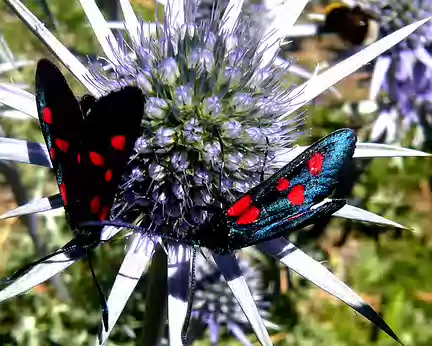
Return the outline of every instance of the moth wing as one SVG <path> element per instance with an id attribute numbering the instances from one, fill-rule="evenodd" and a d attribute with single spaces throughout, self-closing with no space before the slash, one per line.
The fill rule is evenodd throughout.
<path id="1" fill-rule="evenodd" d="M 260 242 L 270 240 L 281 236 L 286 232 L 305 227 L 318 221 L 320 218 L 331 215 L 343 207 L 346 203 L 346 201 L 341 199 L 334 199 L 325 201 L 314 206 L 310 209 L 300 213 L 292 217 L 286 217 L 282 214 L 271 217 L 260 221 L 261 227 L 254 230 L 249 230 L 250 233 L 242 247 L 250 246 Z"/>
<path id="2" fill-rule="evenodd" d="M 144 96 L 138 87 L 127 87 L 117 91 L 113 92 L 95 101 L 90 107 L 85 117 L 82 148 L 80 154 L 80 165 L 86 168 L 85 174 L 86 179 L 81 182 L 80 188 L 85 199 L 83 202 L 87 204 L 87 208 L 82 208 L 78 219 L 79 221 L 104 220 L 108 218 L 118 186 L 119 185 L 127 163 L 131 155 L 135 143 L 140 134 L 144 107 Z"/>
<path id="3" fill-rule="evenodd" d="M 226 211 L 229 221 L 229 226 L 232 232 L 239 235 L 244 235 L 243 240 L 248 243 L 271 239 L 290 229 L 297 229 L 314 222 L 318 217 L 331 214 L 341 208 L 345 202 L 325 203 L 318 205 L 333 192 L 345 167 L 351 160 L 355 150 L 356 138 L 355 134 L 349 129 L 341 129 L 318 141 L 269 178 L 248 192 L 235 202 L 231 208 Z"/>
<path id="4" fill-rule="evenodd" d="M 73 215 L 78 206 L 80 198 L 79 193 L 75 188 L 78 182 L 73 175 L 76 175 L 79 170 L 76 158 L 81 146 L 80 134 L 82 134 L 83 122 L 83 118 L 80 106 L 73 93 L 69 87 L 66 80 L 58 68 L 48 60 L 43 59 L 38 62 L 35 81 L 36 99 L 39 119 L 43 135 L 50 154 L 51 160 L 56 173 L 57 182 L 61 193 L 64 206 L 69 220 L 75 219 Z"/>

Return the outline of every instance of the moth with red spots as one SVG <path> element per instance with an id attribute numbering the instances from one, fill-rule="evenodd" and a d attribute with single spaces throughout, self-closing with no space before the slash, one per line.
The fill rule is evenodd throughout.
<path id="1" fill-rule="evenodd" d="M 74 96 L 61 72 L 49 60 L 40 60 L 37 66 L 36 79 L 36 98 L 40 124 L 56 175 L 57 181 L 69 224 L 81 245 L 86 247 L 98 244 L 102 227 L 83 227 L 82 224 L 89 221 L 107 221 L 126 163 L 130 156 L 135 142 L 139 135 L 144 103 L 144 97 L 140 89 L 135 87 L 127 87 L 96 100 L 87 94 L 80 102 Z"/>
<path id="2" fill-rule="evenodd" d="M 114 202 L 116 192 L 126 165 L 140 132 L 140 128 L 145 99 L 140 89 L 136 87 L 127 87 L 109 94 L 97 100 L 88 94 L 78 102 L 59 69 L 48 60 L 40 60 L 37 65 L 36 78 L 36 98 L 38 113 L 43 135 L 51 158 L 69 226 L 73 230 L 75 237 L 61 249 L 23 268 L 4 281 L 9 282 L 23 275 L 34 266 L 60 253 L 66 253 L 70 258 L 87 256 L 94 279 L 100 296 L 105 329 L 108 328 L 108 314 L 105 300 L 92 268 L 88 252 L 99 244 L 103 225 L 85 226 L 86 221 L 107 221 Z"/>
<path id="3" fill-rule="evenodd" d="M 209 221 L 190 231 L 190 235 L 183 236 L 181 241 L 192 244 L 206 247 L 218 253 L 228 253 L 238 249 L 285 235 L 289 231 L 301 228 L 316 222 L 319 218 L 330 215 L 344 206 L 347 201 L 338 199 L 324 201 L 333 191 L 336 186 L 345 166 L 351 161 L 356 145 L 356 137 L 352 130 L 346 129 L 341 129 L 318 141 L 269 178 L 250 190 L 229 207 L 213 215 Z"/>

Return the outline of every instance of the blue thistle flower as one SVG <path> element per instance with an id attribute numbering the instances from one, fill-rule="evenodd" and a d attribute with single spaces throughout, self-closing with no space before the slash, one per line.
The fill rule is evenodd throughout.
<path id="1" fill-rule="evenodd" d="M 229 187 L 222 196 L 226 203 L 232 202 L 247 189 L 259 183 L 259 173 L 255 168 L 262 166 L 267 149 L 266 138 L 278 138 L 277 147 L 288 147 L 301 133 L 299 127 L 303 122 L 303 117 L 292 116 L 279 120 L 289 110 L 291 97 L 288 89 L 282 88 L 279 82 L 288 71 L 269 65 L 261 66 L 262 54 L 257 54 L 260 42 L 250 34 L 250 26 L 241 19 L 230 34 L 219 30 L 222 24 L 222 14 L 203 20 L 196 20 L 197 7 L 193 2 L 187 2 L 185 9 L 185 22 L 177 31 L 168 26 L 158 26 L 159 36 L 147 37 L 141 33 L 139 41 L 133 40 L 132 50 L 117 54 L 118 65 L 113 62 L 114 70 L 108 74 L 100 68 L 93 68 L 93 80 L 96 87 L 105 91 L 116 90 L 120 84 L 145 85 L 142 89 L 149 98 L 146 104 L 142 126 L 142 137 L 138 140 L 128 179 L 124 181 L 123 196 L 127 196 L 131 190 L 138 199 L 152 199 L 147 208 L 142 206 L 140 210 L 147 215 L 144 226 L 150 233 L 164 235 L 164 228 L 177 233 L 184 232 L 186 226 L 190 227 L 206 221 L 209 215 L 199 207 L 210 204 L 220 197 L 218 182 L 221 170 L 225 186 Z M 126 198 L 119 198 L 118 202 L 119 218 L 133 221 L 135 204 Z M 229 164 L 222 170 L 221 149 L 229 159 Z M 131 53 L 139 58 L 135 61 L 123 61 L 122 57 Z M 178 222 L 177 212 L 171 215 L 170 210 L 180 211 L 183 222 Z M 267 173 L 273 172 L 274 166 L 269 162 L 265 168 Z M 180 156 L 184 170 L 179 174 L 178 169 Z M 135 178 L 137 166 L 142 173 L 139 179 Z M 188 194 L 173 193 L 173 188 L 177 191 L 189 191 Z M 238 46 L 231 46 L 232 37 L 236 39 Z M 270 147 L 270 157 L 278 149 Z M 175 15 L 167 11 L 169 17 Z"/>
<path id="2" fill-rule="evenodd" d="M 368 5 L 372 12 L 376 14 L 378 18 L 380 26 L 380 36 L 385 36 L 397 30 L 414 21 L 424 18 L 426 18 L 432 14 L 432 4 L 426 0 L 415 0 L 411 1 L 405 0 L 393 0 L 389 1 L 375 0 L 367 0 L 366 4 Z M 430 45 L 432 42 L 432 25 L 428 23 L 413 34 L 390 49 L 386 55 L 394 53 L 396 51 L 412 50 L 418 47 L 424 47 Z"/>
<path id="3" fill-rule="evenodd" d="M 308 1 L 290 2 L 274 13 L 280 16 L 261 36 L 251 34 L 252 27 L 241 18 L 242 0 L 231 0 L 223 15 L 200 21 L 196 19 L 196 3 L 191 0 L 171 0 L 166 3 L 164 23 L 155 23 L 156 30 L 152 37 L 144 22 L 140 24 L 127 0 L 120 0 L 129 40 L 115 38 L 93 0 L 82 0 L 81 4 L 99 40 L 109 65 L 93 65 L 89 70 L 64 47 L 19 0 L 5 0 L 9 5 L 85 87 L 96 97 L 128 85 L 137 85 L 148 97 L 141 124 L 142 136 L 138 139 L 114 207 L 111 214 L 131 222 L 137 219 L 136 213 L 147 216 L 141 224 L 147 230 L 141 234 L 132 234 L 124 260 L 108 299 L 109 315 L 108 332 L 102 331 L 101 342 L 106 341 L 125 305 L 158 247 L 168 248 L 168 266 L 168 299 L 169 340 L 172 345 L 181 344 L 181 331 L 188 304 L 189 267 L 191 259 L 191 249 L 185 245 L 162 240 L 167 231 L 180 235 L 209 218 L 209 212 L 199 207 L 211 204 L 218 198 L 226 204 L 258 183 L 261 169 L 268 175 L 298 154 L 298 150 L 291 150 L 293 141 L 302 133 L 298 128 L 303 122 L 303 114 L 293 115 L 299 108 L 369 61 L 407 36 L 424 22 L 415 23 L 375 44 L 370 49 L 350 58 L 342 65 L 329 69 L 302 86 L 287 88 L 284 81 L 290 67 L 273 68 L 285 30 L 281 28 L 281 22 L 290 29 Z M 257 245 L 260 250 L 274 257 L 293 270 L 346 303 L 395 337 L 387 325 L 370 306 L 322 265 L 282 237 Z M 211 254 L 261 343 L 271 346 L 271 340 L 238 262 L 235 254 L 221 255 Z M 13 297 L 46 280 L 80 259 L 60 252 L 48 262 L 41 262 L 0 292 L 0 301 Z M 0 158 L 51 167 L 44 145 L 13 139 L 1 139 L 9 148 Z M 0 100 L 36 118 L 34 95 L 0 85 Z M 30 203 L 6 214 L 4 218 L 63 207 L 59 195 Z M 402 226 L 348 205 L 338 216 L 400 227 Z M 105 227 L 101 240 L 111 239 L 120 229 Z M 408 155 L 406 150 L 397 149 L 386 156 Z M 220 156 L 223 149 L 227 161 L 222 171 Z M 265 154 L 268 149 L 268 163 L 263 167 Z M 370 157 L 371 147 L 366 145 L 366 156 Z M 384 149 L 374 148 L 379 155 Z M 413 155 L 425 155 L 417 152 L 409 152 Z M 355 155 L 362 156 L 360 149 Z"/>
<path id="4" fill-rule="evenodd" d="M 224 282 L 223 275 L 214 262 L 209 262 L 201 256 L 197 257 L 196 273 L 196 286 L 192 317 L 193 328 L 190 343 L 201 337 L 208 327 L 210 334 L 210 340 L 213 345 L 219 344 L 219 340 L 222 329 L 227 329 L 238 339 L 245 345 L 251 345 L 245 334 L 250 328 L 247 318 L 238 304 L 235 296 Z M 250 262 L 245 259 L 239 259 L 239 265 L 245 279 L 248 283 L 251 293 L 262 317 L 266 319 L 270 318 L 270 303 L 266 298 L 260 273 Z M 274 329 L 278 327 L 267 321 L 266 324 Z"/>
<path id="5" fill-rule="evenodd" d="M 387 53 L 378 58 L 375 64 L 370 93 L 370 98 L 375 99 L 381 89 L 386 95 L 378 101 L 380 115 L 376 122 L 371 135 L 373 140 L 379 140 L 383 135 L 386 142 L 399 142 L 404 138 L 408 130 L 415 128 L 418 133 L 416 143 L 421 145 L 428 132 L 427 121 L 431 105 L 432 81 L 432 26 L 429 22 L 418 31 L 390 49 Z M 383 36 L 400 28 L 410 22 L 432 15 L 432 4 L 428 1 L 423 0 L 407 1 L 390 1 L 369 0 L 368 4 L 379 20 L 380 30 L 380 35 Z M 397 118 L 391 115 L 397 113 Z"/>

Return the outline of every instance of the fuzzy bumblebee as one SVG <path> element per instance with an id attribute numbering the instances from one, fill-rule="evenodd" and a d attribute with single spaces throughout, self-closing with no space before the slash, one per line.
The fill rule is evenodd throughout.
<path id="1" fill-rule="evenodd" d="M 351 7 L 345 4 L 337 2 L 327 6 L 325 10 L 325 19 L 323 24 L 318 29 L 318 34 L 332 33 L 338 35 L 341 39 L 354 45 L 368 45 L 376 41 L 379 36 L 379 26 L 375 15 L 359 6 Z"/>

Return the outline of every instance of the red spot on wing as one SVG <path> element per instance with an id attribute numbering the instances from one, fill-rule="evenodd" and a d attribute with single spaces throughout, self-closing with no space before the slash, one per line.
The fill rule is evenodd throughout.
<path id="1" fill-rule="evenodd" d="M 95 196 L 91 201 L 91 209 L 94 214 L 97 214 L 99 212 L 101 204 L 100 202 L 100 198 L 99 196 Z"/>
<path id="2" fill-rule="evenodd" d="M 280 178 L 278 182 L 278 185 L 276 186 L 276 190 L 280 192 L 288 189 L 290 185 L 290 181 L 288 179 L 284 178 Z"/>
<path id="3" fill-rule="evenodd" d="M 43 112 L 43 118 L 44 122 L 45 122 L 50 125 L 53 124 L 53 116 L 52 111 L 49 107 L 45 107 L 42 112 Z"/>
<path id="4" fill-rule="evenodd" d="M 105 206 L 102 209 L 102 210 L 100 214 L 100 220 L 103 221 L 107 219 L 109 215 L 110 209 L 109 207 Z"/>
<path id="5" fill-rule="evenodd" d="M 55 149 L 53 148 L 50 149 L 50 155 L 53 162 L 55 159 L 55 154 L 56 156 Z"/>
<path id="6" fill-rule="evenodd" d="M 244 225 L 252 223 L 258 220 L 259 217 L 261 212 L 260 209 L 254 206 L 252 206 L 243 213 L 237 220 L 237 224 L 242 225 Z"/>
<path id="7" fill-rule="evenodd" d="M 81 162 L 81 154 L 77 154 L 77 161 L 79 165 Z"/>
<path id="8" fill-rule="evenodd" d="M 313 176 L 317 176 L 318 175 L 322 172 L 324 160 L 324 155 L 320 153 L 317 153 L 313 155 L 309 161 L 308 159 L 308 167 L 310 172 Z"/>
<path id="9" fill-rule="evenodd" d="M 103 166 L 104 164 L 104 160 L 103 156 L 95 152 L 90 152 L 89 156 L 92 163 L 97 166 Z"/>
<path id="10" fill-rule="evenodd" d="M 121 151 L 124 150 L 126 143 L 126 137 L 122 135 L 118 135 L 120 136 L 116 136 L 112 137 L 111 142 L 112 147 L 117 150 Z"/>
<path id="11" fill-rule="evenodd" d="M 110 182 L 112 180 L 113 176 L 113 174 L 111 170 L 107 170 L 105 174 L 105 180 L 106 182 Z"/>
<path id="12" fill-rule="evenodd" d="M 65 140 L 61 139 L 56 139 L 55 142 L 56 145 L 61 151 L 66 152 L 67 152 L 70 146 L 69 142 Z"/>
<path id="13" fill-rule="evenodd" d="M 68 203 L 67 198 L 66 186 L 63 182 L 62 184 L 60 184 L 59 188 L 62 199 L 65 206 L 67 206 Z"/>
<path id="14" fill-rule="evenodd" d="M 300 205 L 304 203 L 305 199 L 304 195 L 305 187 L 302 185 L 297 185 L 295 186 L 294 186 L 288 195 L 288 200 L 294 205 Z"/>
<path id="15" fill-rule="evenodd" d="M 252 202 L 252 198 L 251 195 L 245 195 L 232 206 L 228 209 L 227 214 L 228 216 L 232 217 L 236 217 L 240 215 L 249 208 Z"/>

